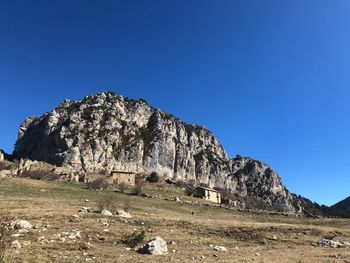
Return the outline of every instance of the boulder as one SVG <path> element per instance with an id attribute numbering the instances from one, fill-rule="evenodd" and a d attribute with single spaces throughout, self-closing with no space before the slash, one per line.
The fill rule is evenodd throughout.
<path id="1" fill-rule="evenodd" d="M 132 218 L 131 214 L 122 210 L 118 210 L 117 213 L 118 211 L 118 216 L 122 217 L 123 218 Z"/>
<path id="2" fill-rule="evenodd" d="M 144 254 L 159 255 L 163 255 L 167 254 L 168 251 L 166 241 L 164 241 L 161 237 L 157 236 L 148 241 L 143 247 L 138 250 L 139 253 Z"/>
<path id="3" fill-rule="evenodd" d="M 74 214 L 70 216 L 69 221 L 72 222 L 80 222 L 81 221 L 79 216 L 80 215 Z"/>
<path id="4" fill-rule="evenodd" d="M 101 212 L 102 215 L 107 216 L 113 216 L 113 214 L 109 211 L 105 209 L 104 208 Z"/>
<path id="5" fill-rule="evenodd" d="M 20 220 L 15 220 L 10 223 L 10 226 L 15 229 L 23 229 L 28 230 L 32 228 L 32 225 L 26 220 L 18 219 Z"/>
<path id="6" fill-rule="evenodd" d="M 87 213 L 91 212 L 91 208 L 89 207 L 81 207 L 78 211 L 78 212 L 83 213 Z"/>
<path id="7" fill-rule="evenodd" d="M 228 251 L 227 250 L 227 248 L 223 246 L 216 246 L 215 245 L 214 250 L 224 252 Z"/>

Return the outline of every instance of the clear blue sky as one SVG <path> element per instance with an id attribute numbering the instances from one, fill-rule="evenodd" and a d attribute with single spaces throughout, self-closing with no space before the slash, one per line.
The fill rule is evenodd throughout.
<path id="1" fill-rule="evenodd" d="M 272 0 L 196 0 L 90 1 L 0 0 L 0 147 L 11 153 L 17 136 L 17 128 L 26 116 L 41 114 L 52 109 L 65 98 L 78 99 L 86 95 L 108 90 L 133 98 L 144 98 L 153 105 L 173 114 L 190 123 L 202 124 L 211 130 L 231 156 L 238 154 L 250 156 L 268 163 L 279 173 L 288 189 L 323 204 L 332 204 L 350 194 L 350 4 L 348 0 L 293 0 L 288 1 Z"/>

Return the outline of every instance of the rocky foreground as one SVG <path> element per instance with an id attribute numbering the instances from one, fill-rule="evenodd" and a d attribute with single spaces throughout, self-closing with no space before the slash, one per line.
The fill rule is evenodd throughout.
<path id="1" fill-rule="evenodd" d="M 185 123 L 171 115 L 150 106 L 143 100 L 132 100 L 107 91 L 93 96 L 87 96 L 82 100 L 76 101 L 66 100 L 55 109 L 39 117 L 31 117 L 25 120 L 21 125 L 14 153 L 15 158 L 25 158 L 47 162 L 59 166 L 67 167 L 75 171 L 84 173 L 117 170 L 130 171 L 147 174 L 155 171 L 163 177 L 184 181 L 194 180 L 199 183 L 228 190 L 243 198 L 254 198 L 279 211 L 298 213 L 305 213 L 310 207 L 314 208 L 313 204 L 307 200 L 298 197 L 292 194 L 284 187 L 280 178 L 269 166 L 259 161 L 242 157 L 230 158 L 221 145 L 208 129 L 201 126 L 192 125 Z"/>

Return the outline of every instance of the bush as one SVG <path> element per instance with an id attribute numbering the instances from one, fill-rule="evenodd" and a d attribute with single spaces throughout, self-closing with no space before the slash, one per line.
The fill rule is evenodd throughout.
<path id="1" fill-rule="evenodd" d="M 192 196 L 195 192 L 196 189 L 194 185 L 190 184 L 187 184 L 185 188 L 185 191 L 188 196 Z"/>
<path id="2" fill-rule="evenodd" d="M 141 177 L 139 175 L 135 180 L 135 184 L 133 189 L 133 193 L 136 195 L 140 196 L 142 194 L 143 190 L 144 183 Z"/>
<path id="3" fill-rule="evenodd" d="M 9 223 L 11 219 L 10 217 L 4 215 L 0 215 L 0 262 L 4 262 L 5 255 L 7 250 L 9 249 L 11 242 L 11 235 L 9 225 Z"/>
<path id="4" fill-rule="evenodd" d="M 196 189 L 196 182 L 194 180 L 190 180 L 186 183 L 185 190 L 186 194 L 190 196 L 191 196 L 195 193 Z"/>
<path id="5" fill-rule="evenodd" d="M 32 179 L 41 180 L 45 179 L 50 180 L 56 180 L 60 178 L 60 175 L 59 175 L 55 173 L 50 170 L 45 170 L 41 169 L 39 170 L 26 170 L 22 172 L 21 176 L 23 177 L 27 177 Z"/>
<path id="6" fill-rule="evenodd" d="M 147 177 L 147 181 L 149 181 L 151 183 L 156 183 L 160 181 L 160 177 L 157 172 L 153 172 Z"/>
<path id="7" fill-rule="evenodd" d="M 194 180 L 189 180 L 188 182 L 182 181 L 176 181 L 176 187 L 178 187 L 184 189 L 186 193 L 188 196 L 192 196 L 195 192 L 196 188 L 196 184 Z"/>
<path id="8" fill-rule="evenodd" d="M 176 181 L 176 185 L 175 183 L 176 187 L 185 189 L 187 185 L 188 184 L 183 181 Z"/>
<path id="9" fill-rule="evenodd" d="M 124 202 L 123 210 L 126 212 L 129 212 L 131 207 L 131 203 L 129 199 L 125 199 Z"/>
<path id="10" fill-rule="evenodd" d="M 0 171 L 5 170 L 11 169 L 11 165 L 9 163 L 1 161 L 0 164 Z"/>
<path id="11" fill-rule="evenodd" d="M 135 231 L 134 233 L 129 236 L 126 236 L 122 238 L 121 242 L 131 248 L 134 248 L 137 244 L 142 243 L 145 237 L 145 231 L 143 230 L 139 231 Z"/>
<path id="12" fill-rule="evenodd" d="M 104 196 L 99 199 L 97 205 L 99 213 L 100 212 L 101 212 L 105 209 L 109 211 L 114 214 L 117 212 L 117 203 L 115 197 L 111 196 Z"/>
<path id="13" fill-rule="evenodd" d="M 122 194 L 123 192 L 124 194 L 125 190 L 129 187 L 124 183 L 121 183 L 119 185 L 118 183 L 118 188 Z"/>
<path id="14" fill-rule="evenodd" d="M 87 186 L 91 189 L 107 189 L 109 185 L 108 184 L 107 178 L 105 176 L 101 176 L 92 181 L 87 183 Z"/>

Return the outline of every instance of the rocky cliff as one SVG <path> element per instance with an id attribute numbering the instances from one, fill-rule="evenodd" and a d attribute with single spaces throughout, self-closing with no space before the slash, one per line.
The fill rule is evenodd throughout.
<path id="1" fill-rule="evenodd" d="M 299 199 L 288 191 L 283 185 L 279 176 L 267 165 L 261 162 L 246 158 L 239 157 L 231 159 L 217 140 L 207 129 L 201 126 L 186 124 L 173 116 L 150 106 L 143 100 L 132 100 L 107 91 L 93 96 L 88 96 L 80 101 L 67 100 L 50 112 L 38 117 L 27 118 L 20 127 L 14 153 L 15 157 L 43 161 L 60 166 L 70 167 L 78 171 L 93 172 L 104 170 L 110 171 L 114 169 L 148 173 L 155 171 L 164 177 L 180 180 L 194 180 L 212 186 L 228 189 L 242 196 L 252 196 L 260 199 L 279 210 L 289 212 L 301 213 L 303 208 Z"/>

